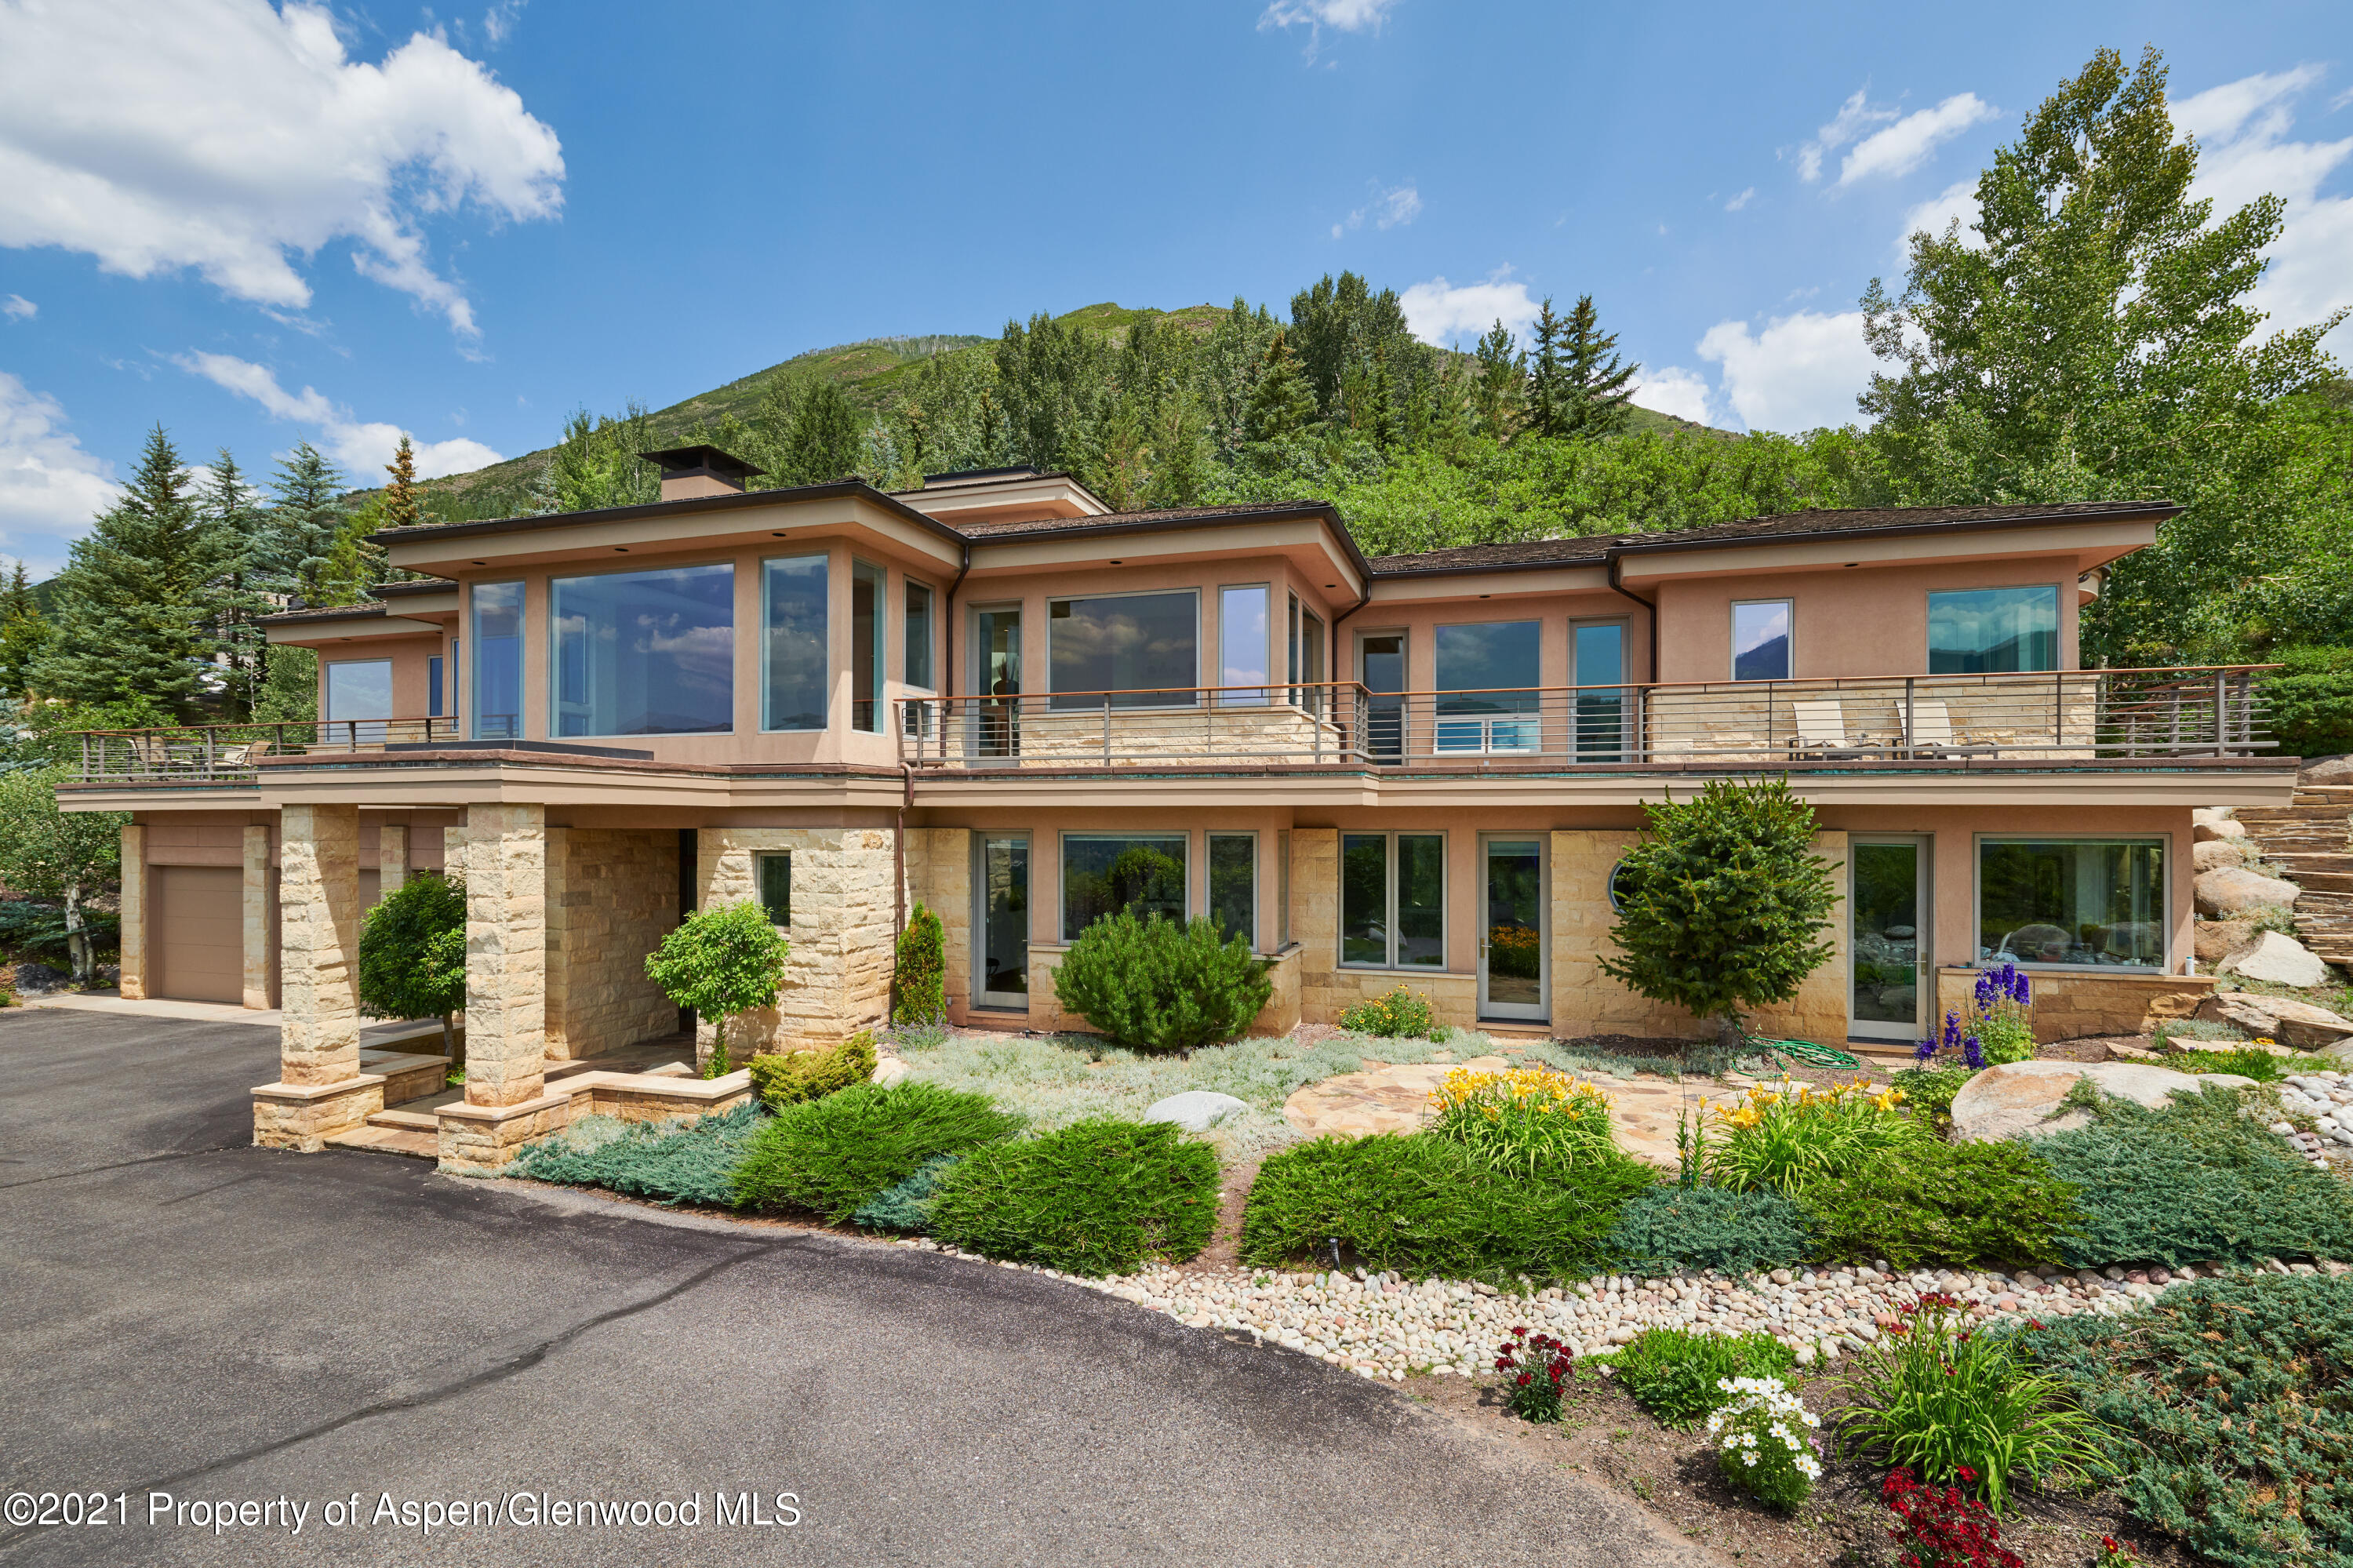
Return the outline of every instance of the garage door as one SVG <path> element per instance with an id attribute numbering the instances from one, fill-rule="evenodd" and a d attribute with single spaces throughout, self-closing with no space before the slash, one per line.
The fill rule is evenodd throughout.
<path id="1" fill-rule="evenodd" d="M 167 999 L 239 1003 L 243 1001 L 243 876 L 238 867 L 151 866 L 150 938 L 158 971 L 152 994 Z"/>

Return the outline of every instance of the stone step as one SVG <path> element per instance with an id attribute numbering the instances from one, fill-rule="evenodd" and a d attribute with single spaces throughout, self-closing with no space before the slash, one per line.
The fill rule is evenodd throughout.
<path id="1" fill-rule="evenodd" d="M 329 1138 L 325 1141 L 332 1147 L 432 1160 L 438 1160 L 439 1156 L 438 1134 L 399 1128 L 363 1126 Z"/>
<path id="2" fill-rule="evenodd" d="M 379 1128 L 438 1133 L 438 1118 L 435 1114 L 396 1108 L 375 1112 L 367 1118 L 367 1125 Z"/>

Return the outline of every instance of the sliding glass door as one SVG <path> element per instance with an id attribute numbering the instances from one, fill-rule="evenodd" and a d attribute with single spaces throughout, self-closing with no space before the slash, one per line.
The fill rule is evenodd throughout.
<path id="1" fill-rule="evenodd" d="M 1029 841 L 1026 835 L 981 836 L 976 845 L 973 995 L 976 1007 L 1028 1011 L 1029 1000 L 1027 941 L 1029 924 Z"/>
<path id="2" fill-rule="evenodd" d="M 1913 1042 L 1924 1037 L 1933 1000 L 1930 981 L 1926 840 L 1915 837 L 1855 840 L 1850 842 L 1850 1033 L 1856 1038 Z"/>

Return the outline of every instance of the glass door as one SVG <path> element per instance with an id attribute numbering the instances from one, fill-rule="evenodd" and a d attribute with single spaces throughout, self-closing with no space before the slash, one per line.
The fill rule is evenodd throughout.
<path id="1" fill-rule="evenodd" d="M 1367 634 L 1359 638 L 1359 679 L 1369 694 L 1364 716 L 1366 750 L 1371 761 L 1391 763 L 1402 761 L 1405 725 L 1404 693 L 1407 671 L 1407 639 L 1405 633 Z"/>
<path id="2" fill-rule="evenodd" d="M 1548 1021 L 1546 976 L 1544 844 L 1540 839 L 1483 839 L 1484 915 L 1480 938 L 1478 1013 L 1484 1019 Z"/>
<path id="3" fill-rule="evenodd" d="M 1018 755 L 1019 696 L 1021 690 L 1021 642 L 1020 610 L 1018 605 L 974 609 L 976 692 L 984 699 L 974 704 L 971 751 L 983 758 L 1012 758 Z"/>
<path id="4" fill-rule="evenodd" d="M 976 1007 L 1028 1011 L 1029 1001 L 1027 941 L 1029 919 L 1029 842 L 1027 836 L 983 836 L 976 844 L 975 928 L 979 937 L 974 945 L 975 972 L 973 992 Z"/>
<path id="5" fill-rule="evenodd" d="M 1927 924 L 1929 906 L 1922 838 L 1850 841 L 1850 1033 L 1856 1038 L 1914 1042 L 1925 1037 L 1926 1010 L 1932 1001 L 1926 960 L 1931 951 Z"/>

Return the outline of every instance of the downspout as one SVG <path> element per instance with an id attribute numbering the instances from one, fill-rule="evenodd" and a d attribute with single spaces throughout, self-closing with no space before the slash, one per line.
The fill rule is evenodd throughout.
<path id="1" fill-rule="evenodd" d="M 1658 609 L 1654 602 L 1645 600 L 1623 588 L 1619 577 L 1621 557 L 1613 551 L 1607 557 L 1606 580 L 1610 589 L 1644 609 L 1648 633 L 1649 660 L 1646 673 L 1648 679 L 1644 685 L 1661 684 L 1659 663 L 1660 645 Z M 1636 686 L 1635 749 L 1638 758 L 1648 760 L 1648 716 L 1641 685 Z"/>

